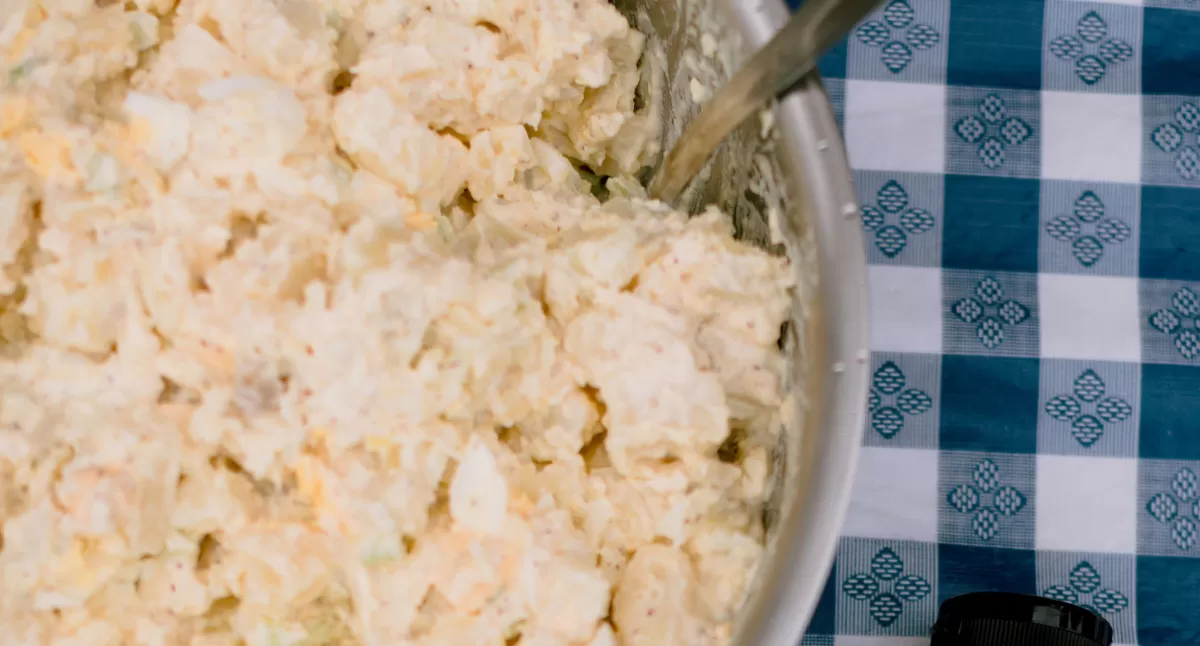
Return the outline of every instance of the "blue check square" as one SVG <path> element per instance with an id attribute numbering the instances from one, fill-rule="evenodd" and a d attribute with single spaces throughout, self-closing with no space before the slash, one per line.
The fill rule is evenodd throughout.
<path id="1" fill-rule="evenodd" d="M 807 628 L 807 634 L 812 635 L 834 635 L 836 630 L 838 589 L 836 575 L 838 566 L 836 559 L 828 575 L 816 608 Z"/>
<path id="2" fill-rule="evenodd" d="M 1035 453 L 1037 445 L 1039 359 L 946 355 L 942 357 L 941 384 L 940 448 L 944 451 L 978 451 L 1016 453 Z"/>
<path id="3" fill-rule="evenodd" d="M 1200 37 L 1200 12 L 1148 7 L 1143 11 L 1142 90 L 1143 94 L 1200 94 Z"/>
<path id="4" fill-rule="evenodd" d="M 970 592 L 989 591 L 1010 592 L 1026 594 L 1037 594 L 1035 553 L 1031 550 L 940 544 L 938 550 L 939 604 L 949 598 Z"/>
<path id="5" fill-rule="evenodd" d="M 822 77 L 844 79 L 847 73 L 848 38 L 843 38 L 827 51 L 818 62 L 817 71 Z"/>
<path id="6" fill-rule="evenodd" d="M 1200 366 L 1144 364 L 1142 368 L 1140 413 L 1139 456 L 1143 459 L 1169 459 L 1200 460 L 1200 403 Z"/>
<path id="7" fill-rule="evenodd" d="M 1196 591 L 1200 589 L 1200 559 L 1138 555 L 1136 567 L 1136 596 L 1138 601 L 1137 630 L 1137 645 L 1142 646 L 1177 646 L 1200 643 L 1200 628 L 1196 624 L 1197 612 Z"/>
<path id="8" fill-rule="evenodd" d="M 1142 278 L 1200 281 L 1200 201 L 1197 190 L 1160 186 L 1144 186 L 1141 190 L 1141 220 L 1139 247 L 1139 273 Z"/>
<path id="9" fill-rule="evenodd" d="M 1136 185 L 1096 182 L 1042 180 L 1040 205 L 1039 272 L 1121 276 L 1137 276 L 1140 238 L 1140 189 Z"/>
<path id="10" fill-rule="evenodd" d="M 945 179 L 945 221 L 943 229 L 942 263 L 946 268 L 1036 272 L 1038 267 L 1039 203 L 1040 186 L 1037 180 L 965 175 L 947 175 Z"/>
<path id="11" fill-rule="evenodd" d="M 1015 454 L 944 451 L 939 460 L 939 484 L 938 537 L 940 543 L 1027 549 L 1035 546 L 1036 500 L 1036 456 L 1029 454 Z"/>
<path id="12" fill-rule="evenodd" d="M 947 90 L 946 170 L 950 173 L 1033 178 L 1040 177 L 1041 119 L 1040 94 L 1036 91 L 950 86 Z"/>
<path id="13" fill-rule="evenodd" d="M 1042 39 L 1044 12 L 1042 0 L 1006 0 L 1002 2 L 956 2 L 950 13 L 950 32 L 954 35 L 950 40 L 947 77 L 949 85 L 1040 90 L 1042 86 Z"/>

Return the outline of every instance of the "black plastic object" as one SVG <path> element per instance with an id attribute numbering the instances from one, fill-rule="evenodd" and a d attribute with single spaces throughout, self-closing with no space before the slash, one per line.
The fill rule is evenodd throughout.
<path id="1" fill-rule="evenodd" d="M 976 592 L 951 598 L 942 603 L 932 631 L 931 646 L 1110 646 L 1113 635 L 1112 626 L 1103 618 L 1090 610 L 1064 602 L 1042 597 L 1020 594 L 992 592 Z"/>

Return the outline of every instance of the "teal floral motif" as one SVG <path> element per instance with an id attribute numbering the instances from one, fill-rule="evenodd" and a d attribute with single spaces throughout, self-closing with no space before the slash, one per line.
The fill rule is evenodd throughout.
<path id="1" fill-rule="evenodd" d="M 1083 559 L 1069 573 L 1067 583 L 1050 586 L 1043 592 L 1043 596 L 1084 607 L 1100 614 L 1114 615 L 1129 607 L 1129 599 L 1122 593 L 1114 589 L 1102 587 L 1102 578 L 1096 569 L 1087 561 Z"/>
<path id="2" fill-rule="evenodd" d="M 1149 322 L 1152 328 L 1171 337 L 1177 352 L 1186 359 L 1194 359 L 1200 352 L 1200 298 L 1189 287 L 1183 287 L 1172 295 L 1171 306 L 1157 310 L 1150 315 Z"/>
<path id="3" fill-rule="evenodd" d="M 873 385 L 869 395 L 869 407 L 871 414 L 871 427 L 885 439 L 892 439 L 903 429 L 906 416 L 913 416 L 925 413 L 932 407 L 933 402 L 931 397 L 923 391 L 913 388 L 905 389 L 906 381 L 905 375 L 893 361 L 886 361 L 874 372 Z"/>
<path id="4" fill-rule="evenodd" d="M 1001 518 L 1013 517 L 1024 509 L 1027 501 L 1025 495 L 1014 487 L 1000 484 L 1000 467 L 989 458 L 984 458 L 977 463 L 972 472 L 972 484 L 958 484 L 947 493 L 947 501 L 951 507 L 961 513 L 972 515 L 972 531 L 980 540 L 989 541 L 999 533 Z"/>
<path id="5" fill-rule="evenodd" d="M 977 115 L 968 115 L 958 120 L 953 128 L 957 136 L 968 144 L 977 144 L 977 154 L 985 167 L 994 170 L 1000 168 L 1005 162 L 1005 154 L 1008 147 L 1021 145 L 1033 136 L 1033 128 L 1019 117 L 1009 115 L 1004 100 L 996 93 L 990 93 L 979 103 Z"/>
<path id="6" fill-rule="evenodd" d="M 1090 11 L 1077 21 L 1075 35 L 1064 35 L 1054 39 L 1049 46 L 1051 53 L 1059 58 L 1074 62 L 1074 71 L 1078 78 L 1088 85 L 1094 85 L 1104 78 L 1108 67 L 1131 60 L 1134 55 L 1134 48 L 1122 40 L 1108 37 L 1108 25 L 1096 11 Z"/>
<path id="7" fill-rule="evenodd" d="M 890 626 L 903 615 L 904 604 L 919 601 L 930 594 L 932 587 L 926 579 L 914 574 L 904 574 L 905 566 L 899 556 L 890 547 L 884 547 L 875 554 L 871 561 L 869 573 L 856 573 L 846 578 L 842 584 L 842 591 L 852 600 L 869 602 L 868 610 L 872 618 L 882 627 Z"/>
<path id="8" fill-rule="evenodd" d="M 1132 406 L 1119 397 L 1105 396 L 1106 385 L 1095 371 L 1087 369 L 1074 380 L 1073 394 L 1056 396 L 1046 403 L 1045 410 L 1052 418 L 1070 424 L 1072 435 L 1082 447 L 1091 447 L 1103 435 L 1106 423 L 1111 424 L 1129 419 L 1132 415 Z"/>
<path id="9" fill-rule="evenodd" d="M 930 25 L 915 23 L 915 12 L 907 0 L 893 0 L 886 5 L 881 20 L 871 20 L 863 23 L 855 31 L 856 38 L 866 46 L 881 49 L 881 61 L 888 70 L 894 74 L 902 72 L 913 60 L 915 52 L 932 49 L 940 40 L 940 33 Z"/>
<path id="10" fill-rule="evenodd" d="M 1200 107 L 1190 101 L 1185 101 L 1175 111 L 1173 120 L 1158 126 L 1150 134 L 1151 142 L 1164 153 L 1174 154 L 1174 168 L 1181 178 L 1191 180 L 1200 177 L 1200 153 L 1196 147 L 1197 133 L 1200 129 Z"/>
<path id="11" fill-rule="evenodd" d="M 1161 492 L 1152 495 L 1145 507 L 1146 511 L 1158 522 L 1168 526 L 1171 532 L 1171 538 L 1179 550 L 1188 551 L 1196 543 L 1197 533 L 1197 523 L 1200 519 L 1200 499 L 1197 495 L 1200 484 L 1200 480 L 1191 469 L 1184 467 L 1174 474 L 1171 484 L 1171 493 Z"/>
<path id="12" fill-rule="evenodd" d="M 1015 300 L 1005 298 L 1003 287 L 995 278 L 985 277 L 976 285 L 975 296 L 961 299 L 952 305 L 951 310 L 952 314 L 965 323 L 974 324 L 977 338 L 987 349 L 994 349 L 1004 342 L 1006 327 L 1017 326 L 1030 318 L 1030 310 Z"/>
<path id="13" fill-rule="evenodd" d="M 1132 236 L 1132 228 L 1120 219 L 1105 216 L 1105 205 L 1093 191 L 1086 190 L 1074 201 L 1072 214 L 1059 216 L 1050 221 L 1046 226 L 1048 234 L 1059 241 L 1071 244 L 1072 253 L 1083 267 L 1090 267 L 1102 258 L 1106 244 L 1111 245 L 1120 244 Z"/>
<path id="14" fill-rule="evenodd" d="M 876 193 L 876 204 L 862 207 L 862 219 L 865 229 L 874 232 L 875 245 L 886 257 L 893 258 L 903 251 L 907 244 L 909 235 L 923 234 L 934 227 L 934 218 L 928 211 L 910 206 L 908 193 L 896 180 L 889 180 Z M 895 217 L 899 225 L 888 223 L 889 216 Z"/>

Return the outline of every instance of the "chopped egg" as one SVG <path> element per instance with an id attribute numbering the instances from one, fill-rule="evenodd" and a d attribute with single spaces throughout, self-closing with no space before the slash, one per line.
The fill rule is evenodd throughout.
<path id="1" fill-rule="evenodd" d="M 13 0 L 0 13 L 0 294 L 0 618 L 12 643 L 69 646 L 495 644 L 518 639 L 523 646 L 724 645 L 763 553 L 762 513 L 786 382 L 776 336 L 790 306 L 793 277 L 787 261 L 733 240 L 730 219 L 715 210 L 690 218 L 646 197 L 634 175 L 658 155 L 658 109 L 634 100 L 645 39 L 606 0 L 134 0 Z"/>

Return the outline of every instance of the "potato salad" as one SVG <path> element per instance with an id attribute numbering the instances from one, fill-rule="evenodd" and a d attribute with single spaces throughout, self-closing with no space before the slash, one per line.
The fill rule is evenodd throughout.
<path id="1" fill-rule="evenodd" d="M 786 387 L 779 338 L 795 282 L 787 260 L 734 240 L 729 218 L 714 209 L 691 217 L 645 197 L 633 176 L 659 154 L 659 115 L 638 67 L 647 39 L 605 0 L 3 0 L 0 5 L 0 642 L 3 646 L 723 645 L 764 550 L 763 512 Z"/>

